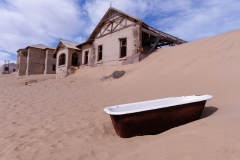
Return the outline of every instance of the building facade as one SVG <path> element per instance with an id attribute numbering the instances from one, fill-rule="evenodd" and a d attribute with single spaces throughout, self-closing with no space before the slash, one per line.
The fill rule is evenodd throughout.
<path id="1" fill-rule="evenodd" d="M 130 64 L 133 63 L 138 62 L 146 57 L 153 52 L 156 48 L 160 48 L 167 45 L 172 46 L 182 44 L 187 42 L 183 40 L 163 32 L 149 26 L 141 20 L 137 18 L 118 10 L 114 8 L 110 7 L 106 13 L 100 21 L 87 40 L 87 41 L 76 46 L 81 49 L 82 55 L 82 64 L 91 66 L 112 65 Z"/>
<path id="2" fill-rule="evenodd" d="M 55 49 L 56 48 L 46 46 L 41 44 L 37 45 L 27 46 L 27 47 L 23 49 L 19 49 L 17 52 L 17 69 L 18 75 L 25 75 L 44 74 L 55 74 L 56 72 L 56 58 L 54 58 L 53 53 Z"/>
<path id="3" fill-rule="evenodd" d="M 82 65 L 82 54 L 80 49 L 76 47 L 77 45 L 76 43 L 70 42 L 64 40 L 60 40 L 60 41 L 57 46 L 54 52 L 54 54 L 56 58 L 56 77 L 59 78 L 66 76 L 68 73 L 68 71 L 71 66 L 73 67 L 77 67 L 81 65 Z"/>
<path id="4" fill-rule="evenodd" d="M 5 64 L 1 66 L 1 73 L 4 74 L 11 74 L 11 73 L 16 71 L 16 66 L 18 66 L 14 63 L 7 63 L 9 64 Z"/>

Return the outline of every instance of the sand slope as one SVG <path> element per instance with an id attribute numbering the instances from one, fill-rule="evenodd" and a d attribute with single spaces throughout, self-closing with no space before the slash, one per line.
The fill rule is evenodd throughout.
<path id="1" fill-rule="evenodd" d="M 52 75 L 44 76 L 32 76 L 17 79 L 14 75 L 0 75 L 0 159 L 40 159 L 44 160 L 51 159 L 131 159 L 220 159 L 240 159 L 240 102 L 239 98 L 240 88 L 240 39 L 240 29 L 232 32 L 174 47 L 158 50 L 144 60 L 137 64 L 122 66 L 108 66 L 93 68 L 85 67 L 80 69 L 76 74 L 60 80 L 53 79 Z M 102 111 L 104 107 L 119 104 L 167 97 L 189 95 L 194 94 L 212 94 L 214 98 L 206 103 L 206 107 L 200 120 L 178 127 L 157 135 L 141 136 L 128 139 L 119 138 L 115 133 L 108 115 Z M 110 79 L 101 82 L 102 75 L 109 75 L 116 69 L 127 71 L 122 78 L 116 80 Z M 23 84 L 26 80 L 39 79 L 38 83 Z"/>

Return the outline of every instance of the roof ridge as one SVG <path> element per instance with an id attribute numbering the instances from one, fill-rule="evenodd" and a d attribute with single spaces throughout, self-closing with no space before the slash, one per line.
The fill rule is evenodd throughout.
<path id="1" fill-rule="evenodd" d="M 69 43 L 74 43 L 79 44 L 75 42 L 62 39 L 59 41 L 71 42 Z"/>

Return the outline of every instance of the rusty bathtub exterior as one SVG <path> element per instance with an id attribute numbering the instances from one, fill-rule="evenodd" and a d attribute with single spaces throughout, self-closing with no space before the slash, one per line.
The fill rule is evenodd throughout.
<path id="1" fill-rule="evenodd" d="M 159 134 L 160 133 L 170 129 L 199 119 L 201 115 L 207 100 L 204 100 L 196 102 L 183 104 L 167 107 L 150 110 L 143 111 L 134 113 L 118 115 L 110 115 L 113 125 L 117 135 L 123 138 L 129 138 L 134 136 L 149 135 Z"/>

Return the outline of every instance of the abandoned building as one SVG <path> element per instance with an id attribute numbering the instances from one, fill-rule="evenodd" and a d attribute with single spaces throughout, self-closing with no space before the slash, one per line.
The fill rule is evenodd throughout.
<path id="1" fill-rule="evenodd" d="M 53 53 L 55 49 L 56 48 L 46 46 L 41 44 L 36 45 L 28 46 L 26 48 L 20 49 L 17 52 L 17 69 L 18 75 L 25 75 L 44 74 L 55 74 L 56 72 L 56 57 L 54 57 Z"/>
<path id="2" fill-rule="evenodd" d="M 118 10 L 114 8 L 110 7 L 98 24 L 89 37 L 84 43 L 77 45 L 78 48 L 81 49 L 82 57 L 82 64 L 85 65 L 95 66 L 104 65 L 112 65 L 129 64 L 141 61 L 143 59 L 153 52 L 156 48 L 160 48 L 163 46 L 170 46 L 179 45 L 188 42 L 183 40 L 158 30 L 154 28 L 149 26 L 140 19 L 137 18 Z"/>
<path id="3" fill-rule="evenodd" d="M 0 69 L 2 74 L 9 74 L 16 71 L 16 64 L 14 63 L 5 63 L 7 64 L 3 64 Z"/>
<path id="4" fill-rule="evenodd" d="M 82 59 L 82 55 L 80 49 L 76 47 L 77 45 L 76 43 L 70 42 L 64 40 L 60 40 L 60 41 L 57 46 L 54 52 L 54 54 L 56 57 L 56 66 L 57 64 L 56 71 L 56 75 L 57 77 L 61 77 L 65 76 L 68 71 L 68 69 L 72 66 L 76 67 L 81 65 Z"/>

